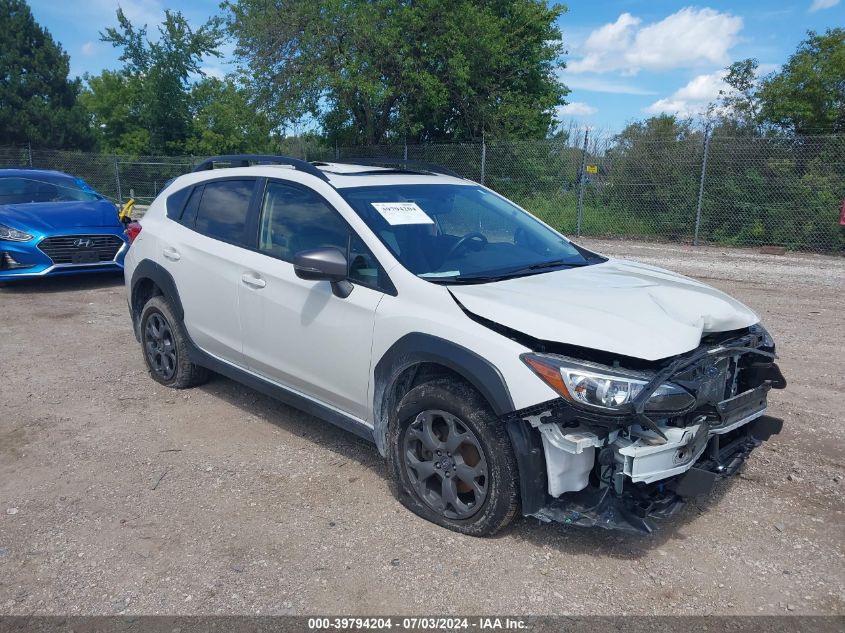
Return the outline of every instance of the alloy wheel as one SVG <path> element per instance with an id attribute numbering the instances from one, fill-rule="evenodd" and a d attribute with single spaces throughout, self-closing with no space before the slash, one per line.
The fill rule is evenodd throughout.
<path id="1" fill-rule="evenodd" d="M 177 368 L 177 351 L 171 327 L 165 318 L 159 313 L 153 313 L 147 319 L 144 334 L 144 346 L 149 364 L 153 371 L 164 381 L 169 381 L 175 376 Z"/>
<path id="2" fill-rule="evenodd" d="M 467 519 L 479 511 L 488 495 L 489 469 L 481 444 L 475 434 L 454 415 L 440 410 L 427 410 L 418 414 L 405 433 L 402 453 L 405 469 L 414 490 L 423 502 L 437 512 L 450 519 Z"/>

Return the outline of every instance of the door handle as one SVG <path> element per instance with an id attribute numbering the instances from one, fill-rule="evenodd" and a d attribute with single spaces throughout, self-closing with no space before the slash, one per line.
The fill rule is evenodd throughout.
<path id="1" fill-rule="evenodd" d="M 172 261 L 178 261 L 181 257 L 178 251 L 170 247 L 163 248 L 163 256 L 168 259 Z"/>
<path id="2" fill-rule="evenodd" d="M 259 277 L 254 274 L 247 273 L 242 275 L 241 279 L 244 284 L 253 288 L 259 289 L 266 287 L 266 281 Z"/>

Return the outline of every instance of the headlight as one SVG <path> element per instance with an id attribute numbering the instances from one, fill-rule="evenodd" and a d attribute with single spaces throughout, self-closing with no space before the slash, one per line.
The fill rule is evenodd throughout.
<path id="1" fill-rule="evenodd" d="M 22 242 L 30 241 L 34 236 L 5 225 L 0 224 L 0 240 Z"/>
<path id="2" fill-rule="evenodd" d="M 528 367 L 566 400 L 584 408 L 623 413 L 650 380 L 650 376 L 643 373 L 625 371 L 551 355 L 529 353 L 520 356 Z M 667 382 L 659 386 L 646 401 L 645 411 L 681 412 L 695 404 L 695 398 L 680 386 Z"/>
<path id="3" fill-rule="evenodd" d="M 769 332 L 766 329 L 761 323 L 757 323 L 749 328 L 751 332 L 756 334 L 761 335 L 761 341 L 763 348 L 774 350 L 775 346 L 775 343 Z"/>

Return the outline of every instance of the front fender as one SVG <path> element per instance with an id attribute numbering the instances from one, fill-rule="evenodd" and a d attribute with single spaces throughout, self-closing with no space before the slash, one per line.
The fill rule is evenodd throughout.
<path id="1" fill-rule="evenodd" d="M 500 371 L 482 356 L 451 341 L 423 333 L 410 333 L 397 340 L 380 359 L 374 368 L 374 433 L 376 444 L 383 455 L 386 451 L 385 440 L 389 415 L 390 397 L 396 382 L 404 371 L 413 366 L 424 363 L 433 363 L 446 367 L 464 378 L 478 390 L 490 405 L 496 415 L 502 416 L 514 411 L 515 407 L 506 383 Z"/>

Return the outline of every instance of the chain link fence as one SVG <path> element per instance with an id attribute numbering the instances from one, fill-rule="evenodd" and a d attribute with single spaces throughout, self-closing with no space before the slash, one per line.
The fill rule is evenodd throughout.
<path id="1" fill-rule="evenodd" d="M 748 247 L 770 245 L 827 253 L 845 248 L 845 235 L 838 219 L 845 195 L 845 136 L 785 137 L 733 137 L 699 130 L 685 138 L 645 139 L 595 135 L 583 130 L 569 135 L 568 140 L 497 142 L 321 148 L 301 146 L 304 159 L 326 161 L 371 158 L 407 159 L 445 166 L 463 176 L 482 183 L 513 200 L 569 236 L 618 237 Z M 133 197 L 141 204 L 150 202 L 169 179 L 190 171 L 203 157 L 119 157 L 115 155 L 19 148 L 0 148 L 0 167 L 25 166 L 55 169 L 79 176 L 101 193 L 118 202 Z"/>

